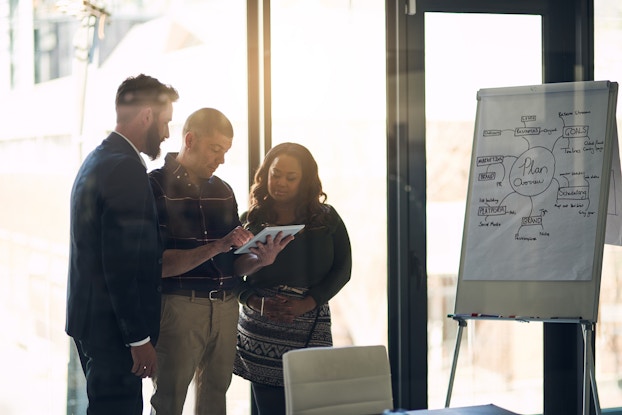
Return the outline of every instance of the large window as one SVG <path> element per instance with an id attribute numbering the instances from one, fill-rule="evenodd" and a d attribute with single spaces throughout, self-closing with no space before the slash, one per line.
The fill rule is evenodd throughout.
<path id="1" fill-rule="evenodd" d="M 124 77 L 144 72 L 173 85 L 180 91 L 169 138 L 163 145 L 163 153 L 179 150 L 183 120 L 199 107 L 217 107 L 232 119 L 235 130 L 234 145 L 217 174 L 233 186 L 242 212 L 246 207 L 248 189 L 246 1 L 240 0 L 145 2 L 122 0 L 109 2 L 111 15 L 94 53 L 98 53 L 88 65 L 80 48 L 97 38 L 69 16 L 53 18 L 45 10 L 58 13 L 52 0 L 40 2 L 37 11 L 30 1 L 0 2 L 0 107 L 4 122 L 0 145 L 0 192 L 3 196 L 0 211 L 0 321 L 4 329 L 0 349 L 1 380 L 0 413 L 65 415 L 67 408 L 84 413 L 84 388 L 64 328 L 68 246 L 69 194 L 74 175 L 83 158 L 114 126 L 114 92 Z M 331 303 L 335 344 L 387 344 L 387 170 L 385 108 L 385 4 L 377 0 L 271 0 L 272 142 L 295 141 L 307 146 L 316 157 L 327 198 L 344 219 L 352 241 L 354 260 L 352 279 Z M 445 316 L 453 311 L 476 102 L 475 95 L 479 88 L 542 83 L 541 22 L 537 16 L 426 13 L 426 58 L 427 177 L 429 408 L 443 407 L 457 332 L 457 324 Z M 520 413 L 542 413 L 542 328 L 540 324 L 470 322 L 463 338 L 451 406 L 494 403 Z M 605 246 L 599 321 L 596 327 L 596 371 L 601 407 L 622 407 L 622 309 L 622 248 Z M 622 7 L 617 0 L 595 0 L 595 78 L 622 82 Z M 250 414 L 249 383 L 235 376 L 228 395 L 228 414 Z M 145 414 L 149 413 L 150 380 L 144 382 Z M 184 413 L 192 413 L 193 393 L 191 388 Z M 162 158 L 148 164 L 150 169 L 161 166 Z M 460 35 L 447 37 L 447 28 Z"/>
<path id="2" fill-rule="evenodd" d="M 106 50 L 105 58 L 87 65 L 82 56 L 84 43 L 78 43 L 71 76 L 16 89 L 2 96 L 2 111 L 5 128 L 0 142 L 0 150 L 5 160 L 0 166 L 0 192 L 4 194 L 0 218 L 0 278 L 4 287 L 0 296 L 0 318 L 6 330 L 0 343 L 0 362 L 5 371 L 1 383 L 5 392 L 0 397 L 0 412 L 8 414 L 46 414 L 85 413 L 83 376 L 71 352 L 73 346 L 64 332 L 68 245 L 69 195 L 74 176 L 82 160 L 115 126 L 114 102 L 116 89 L 125 77 L 144 72 L 176 87 L 181 98 L 175 105 L 170 137 L 162 146 L 163 153 L 180 150 L 182 123 L 191 112 L 202 107 L 214 107 L 222 110 L 233 122 L 235 135 L 233 147 L 216 173 L 235 188 L 236 196 L 243 207 L 248 194 L 246 31 L 246 6 L 244 1 L 215 0 L 208 2 L 196 2 L 179 7 L 150 7 L 146 14 L 158 12 L 162 14 L 142 24 L 102 26 L 104 37 L 107 29 L 125 30 L 121 40 L 113 50 Z M 127 2 L 118 2 L 110 12 L 116 22 L 128 21 L 141 12 L 141 6 Z M 244 396 L 230 399 L 231 413 L 248 414 L 249 402 L 246 384 L 238 388 Z M 145 413 L 149 412 L 151 381 L 143 382 L 145 395 Z M 148 164 L 149 169 L 158 167 L 164 162 L 162 157 Z M 77 29 L 75 40 L 84 40 L 85 34 Z M 187 406 L 191 408 L 193 395 L 191 391 Z M 21 14 L 21 19 L 34 18 Z"/>
<path id="3" fill-rule="evenodd" d="M 603 267 L 601 279 L 599 318 L 596 328 L 595 352 L 596 356 L 595 365 L 600 403 L 603 408 L 622 407 L 622 271 L 622 247 L 618 246 L 606 245 L 603 260 Z M 606 0 L 594 0 L 595 22 L 594 74 L 595 80 L 609 80 L 622 83 L 622 58 L 619 52 L 619 46 L 622 39 L 622 5 L 618 2 Z M 621 117 L 620 91 L 618 93 L 617 117 Z M 618 120 L 618 141 L 622 136 L 621 124 Z"/>
<path id="4" fill-rule="evenodd" d="M 476 93 L 481 88 L 537 84 L 542 82 L 542 59 L 541 20 L 540 16 L 477 14 L 425 13 L 426 134 L 427 182 L 427 231 L 429 382 L 429 408 L 440 408 L 444 406 L 455 345 L 458 323 L 446 317 L 453 312 L 462 239 L 462 234 L 477 101 Z M 464 331 L 450 406 L 467 406 L 490 402 L 519 413 L 542 413 L 542 324 L 521 324 L 513 322 L 483 322 L 470 321 Z M 451 26 L 461 36 L 448 38 L 442 34 Z"/>
<path id="5" fill-rule="evenodd" d="M 217 174 L 233 186 L 241 212 L 247 207 L 248 184 L 247 117 L 246 1 L 214 0 L 152 4 L 146 11 L 136 2 L 120 1 L 110 5 L 108 23 L 102 24 L 104 39 L 98 37 L 99 26 L 84 28 L 79 17 L 62 15 L 67 22 L 74 18 L 75 35 L 56 37 L 48 30 L 38 50 L 33 39 L 31 54 L 37 51 L 40 80 L 59 77 L 52 81 L 13 90 L 2 105 L 6 123 L 0 145 L 5 160 L 0 167 L 0 192 L 5 195 L 0 217 L 0 275 L 5 288 L 0 295 L 0 317 L 6 330 L 0 346 L 2 367 L 9 373 L 2 377 L 5 393 L 0 398 L 0 412 L 62 414 L 68 410 L 84 414 L 84 381 L 64 328 L 68 244 L 69 194 L 75 173 L 84 157 L 115 127 L 114 96 L 117 86 L 125 77 L 144 72 L 178 88 L 181 99 L 175 104 L 170 138 L 162 144 L 163 153 L 180 150 L 182 125 L 189 113 L 201 107 L 218 107 L 234 122 L 234 144 Z M 360 0 L 326 2 L 272 1 L 273 41 L 273 143 L 289 140 L 307 145 L 317 159 L 328 200 L 343 217 L 352 240 L 355 261 L 352 280 L 332 302 L 335 345 L 386 343 L 386 198 L 384 24 L 384 3 Z M 228 394 L 228 414 L 250 414 L 249 383 L 235 376 Z M 62 45 L 66 49 L 77 48 L 64 59 L 48 46 L 69 36 L 75 44 Z M 20 21 L 11 20 L 11 28 L 34 18 L 34 9 L 20 6 Z M 193 413 L 194 395 L 191 387 L 183 413 Z M 145 413 L 149 413 L 150 380 L 144 383 Z M 91 63 L 82 58 L 95 40 Z M 72 68 L 69 77 L 54 71 L 68 65 Z M 161 166 L 163 158 L 147 163 L 149 170 Z M 37 19 L 51 18 L 40 7 Z M 112 49 L 107 46 L 110 38 L 119 40 Z M 51 2 L 45 2 L 51 12 L 58 13 Z M 142 15 L 144 24 L 135 20 Z"/>
<path id="6" fill-rule="evenodd" d="M 426 91 L 428 195 L 428 257 L 429 311 L 429 372 L 430 408 L 437 408 L 443 405 L 447 389 L 458 324 L 445 318 L 453 309 L 460 252 L 475 110 L 475 93 L 480 88 L 541 83 L 541 47 L 539 18 L 530 16 L 428 14 L 426 18 Z M 511 322 L 482 322 L 470 321 L 464 334 L 453 391 L 452 406 L 472 405 L 491 402 L 520 413 L 542 413 L 542 325 Z M 596 326 L 596 377 L 601 408 L 621 407 L 622 402 L 622 363 L 620 359 L 622 316 L 619 304 L 622 297 L 620 267 L 622 260 L 622 249 L 618 246 L 605 245 L 601 283 L 599 320 Z M 622 9 L 616 1 L 595 0 L 595 80 L 620 81 L 622 62 L 617 51 L 622 37 Z M 460 28 L 461 38 L 443 42 L 442 31 L 448 26 Z M 494 31 L 496 36 L 488 36 L 489 31 Z"/>
<path id="7" fill-rule="evenodd" d="M 331 302 L 335 345 L 386 344 L 387 323 L 386 302 L 386 222 L 385 82 L 384 39 L 384 6 L 382 2 L 359 0 L 321 2 L 274 0 L 272 4 L 272 92 L 273 144 L 286 141 L 295 141 L 308 147 L 318 162 L 323 187 L 328 196 L 327 202 L 335 207 L 344 220 L 352 243 L 353 267 L 351 280 Z"/>

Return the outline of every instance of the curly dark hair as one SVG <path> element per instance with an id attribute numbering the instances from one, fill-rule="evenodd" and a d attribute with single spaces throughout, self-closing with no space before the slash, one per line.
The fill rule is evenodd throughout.
<path id="1" fill-rule="evenodd" d="M 269 169 L 276 158 L 282 155 L 286 155 L 296 158 L 301 165 L 302 175 L 296 203 L 296 219 L 301 223 L 322 225 L 328 210 L 326 203 L 327 196 L 322 189 L 321 181 L 319 177 L 317 163 L 309 150 L 300 144 L 288 142 L 275 145 L 266 155 L 261 165 L 255 173 L 253 184 L 250 191 L 249 201 L 250 205 L 246 219 L 250 223 L 275 223 L 276 215 L 272 208 L 274 201 L 268 191 L 268 181 Z"/>

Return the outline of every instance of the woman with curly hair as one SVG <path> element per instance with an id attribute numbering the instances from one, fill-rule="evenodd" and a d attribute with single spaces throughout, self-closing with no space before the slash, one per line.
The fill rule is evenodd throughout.
<path id="1" fill-rule="evenodd" d="M 238 342 L 234 373 L 250 381 L 258 410 L 260 415 L 272 415 L 285 414 L 285 403 L 282 364 L 282 355 L 289 350 L 321 346 L 332 346 L 331 319 L 328 302 L 350 279 L 352 262 L 350 242 L 345 225 L 336 210 L 326 203 L 327 196 L 322 189 L 317 163 L 307 148 L 297 143 L 281 143 L 270 150 L 256 173 L 250 195 L 250 209 L 241 216 L 245 227 L 255 234 L 267 226 L 304 224 L 305 228 L 287 245 L 272 264 L 246 277 L 239 293 L 239 300 L 242 305 L 238 326 Z"/>

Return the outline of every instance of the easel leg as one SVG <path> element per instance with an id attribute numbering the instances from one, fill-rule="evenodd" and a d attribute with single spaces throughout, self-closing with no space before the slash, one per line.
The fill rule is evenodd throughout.
<path id="1" fill-rule="evenodd" d="M 584 406 L 583 411 L 583 415 L 590 415 L 590 390 L 593 397 L 596 415 L 601 415 L 601 410 L 599 400 L 595 375 L 595 368 L 592 348 L 592 336 L 594 323 L 590 322 L 582 322 L 583 327 L 584 347 L 584 382 L 583 400 Z"/>
<path id="2" fill-rule="evenodd" d="M 445 403 L 445 408 L 449 408 L 451 397 L 457 364 L 460 347 L 463 328 L 467 326 L 466 320 L 462 319 L 457 319 L 459 325 L 457 335 L 455 348 L 453 360 L 450 375 L 448 390 Z"/>

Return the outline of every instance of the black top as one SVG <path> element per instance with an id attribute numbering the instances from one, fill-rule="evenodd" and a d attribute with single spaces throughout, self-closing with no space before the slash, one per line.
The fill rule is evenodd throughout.
<path id="1" fill-rule="evenodd" d="M 269 287 L 284 285 L 300 288 L 309 288 L 308 294 L 314 298 L 318 306 L 328 302 L 349 280 L 351 276 L 352 261 L 350 240 L 344 223 L 335 209 L 331 205 L 326 205 L 328 221 L 321 224 L 307 223 L 304 229 L 295 235 L 295 239 L 286 246 L 278 255 L 273 264 L 263 267 L 254 274 L 247 276 L 246 281 L 240 288 L 239 297 L 240 302 L 245 304 L 249 296 L 254 293 L 254 288 Z M 266 224 L 245 224 L 256 235 Z"/>

